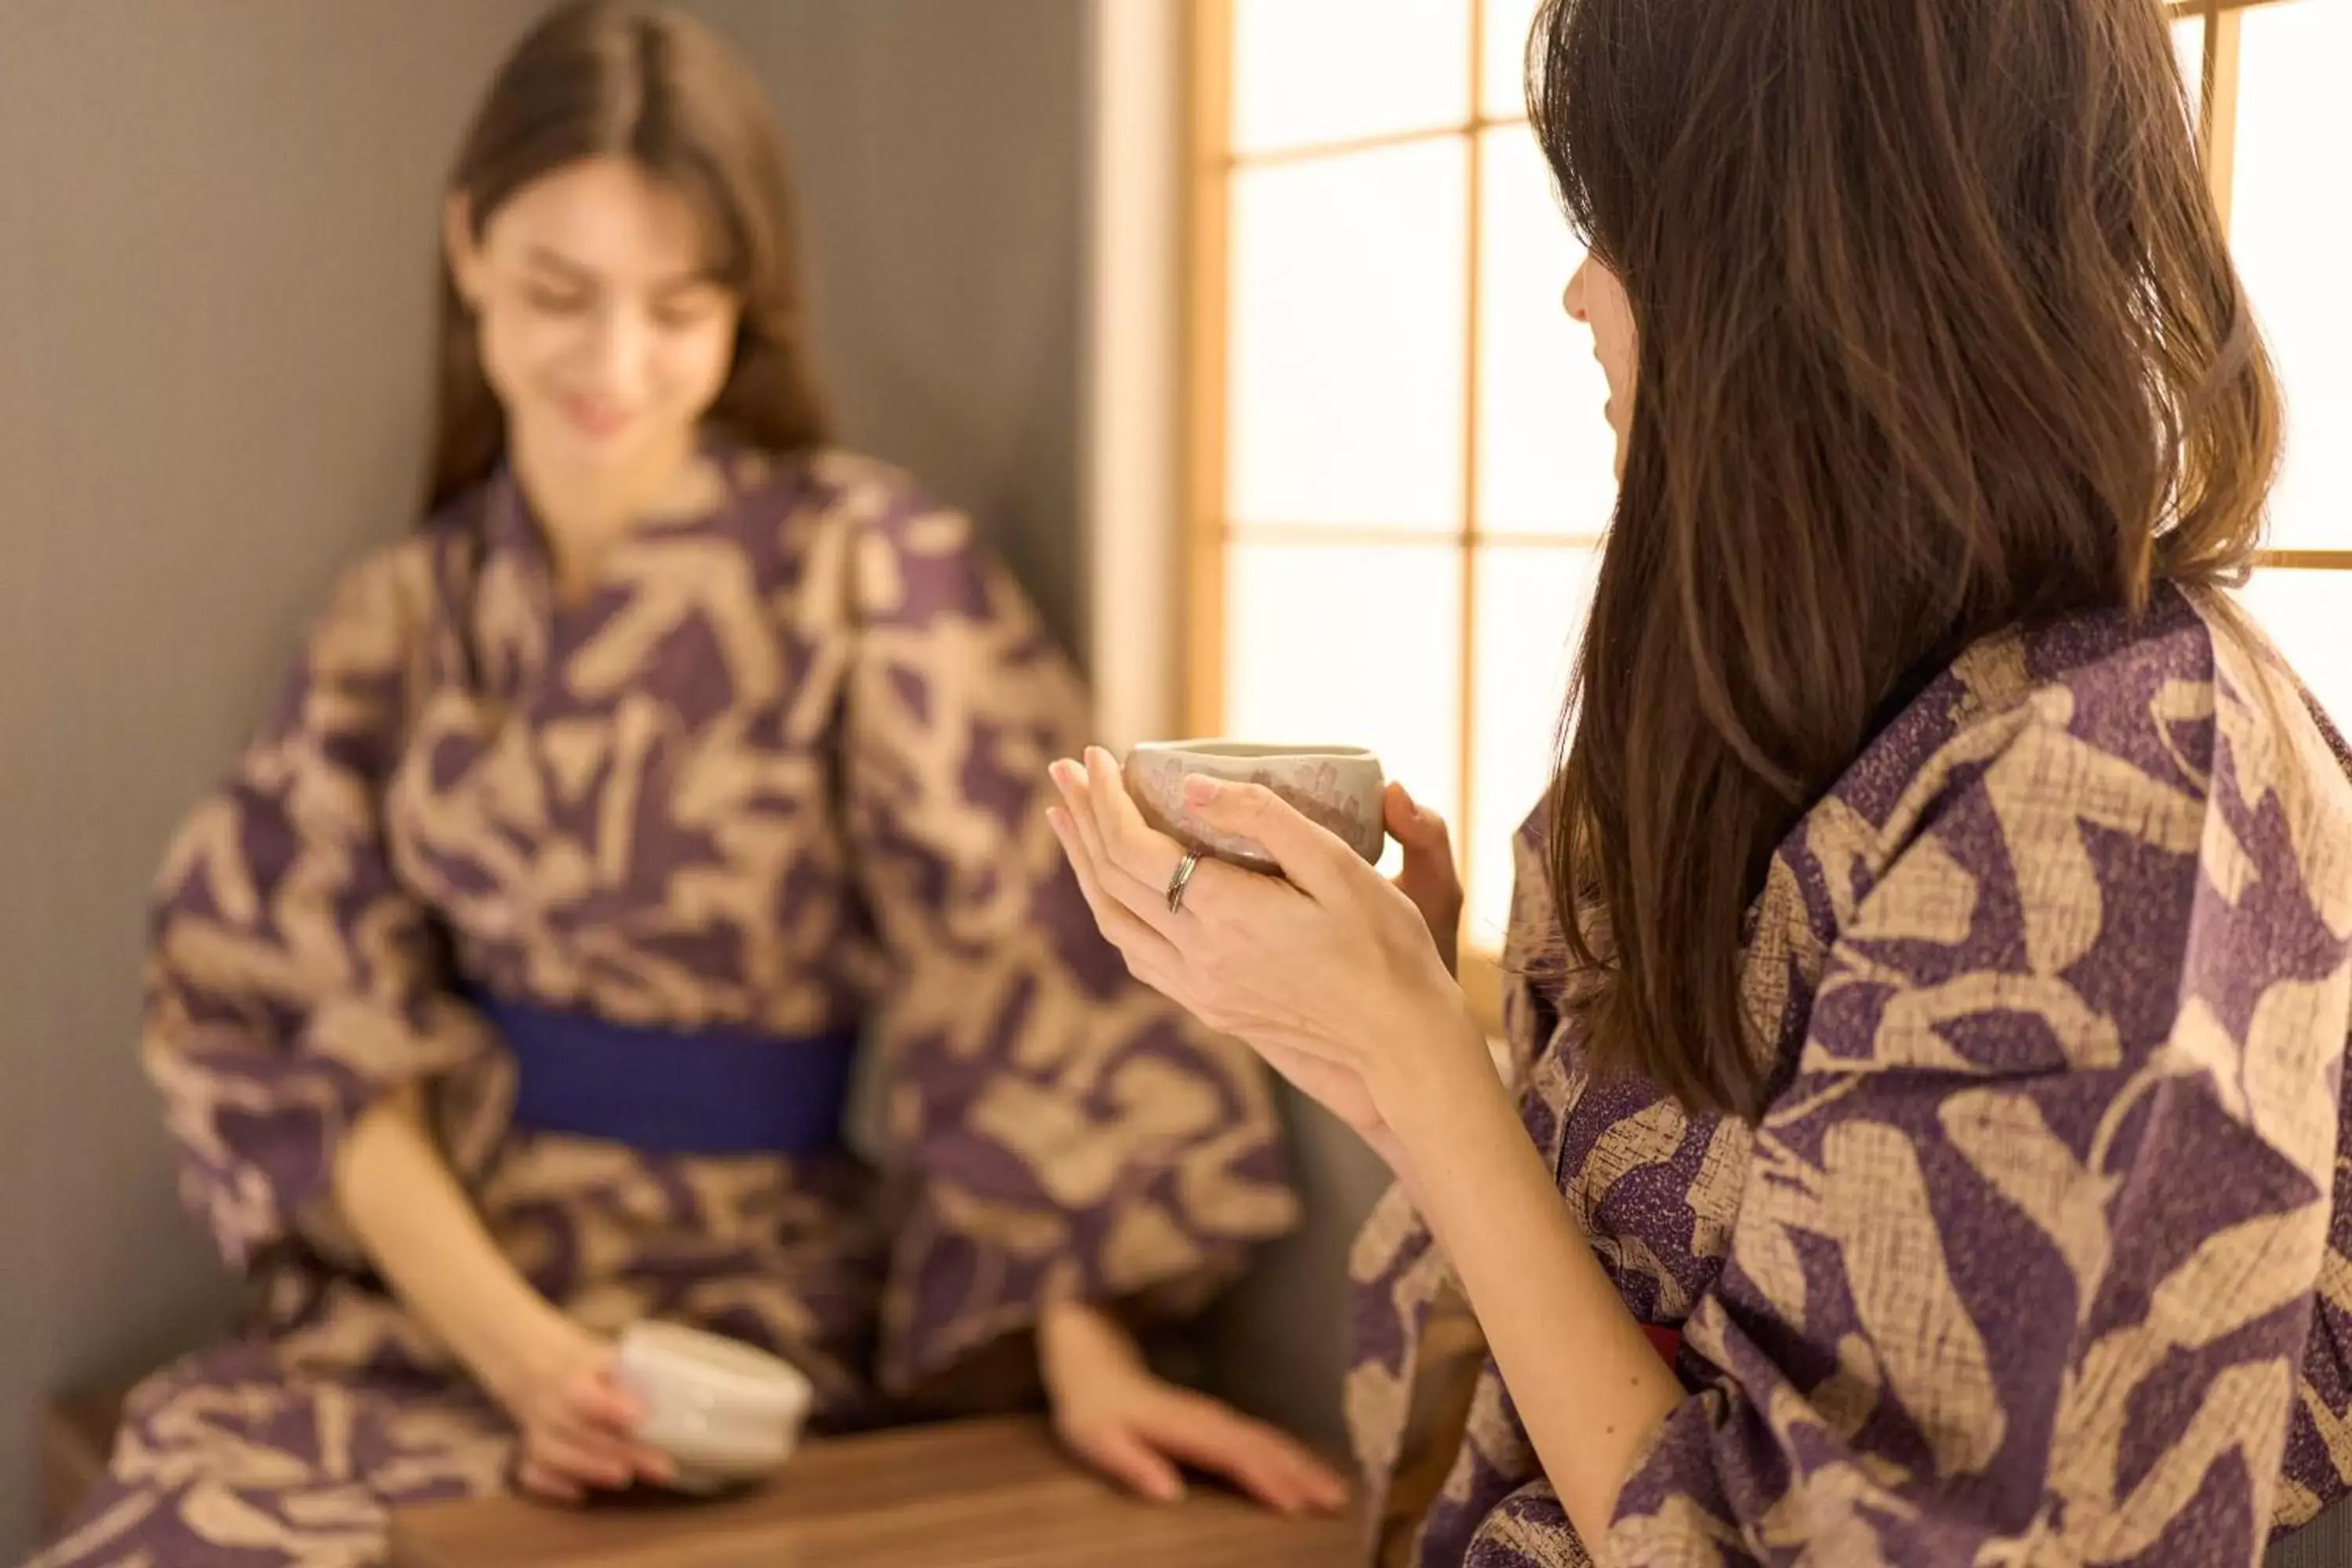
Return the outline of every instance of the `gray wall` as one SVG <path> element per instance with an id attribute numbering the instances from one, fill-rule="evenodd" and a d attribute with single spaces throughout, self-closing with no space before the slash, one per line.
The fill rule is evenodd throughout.
<path id="1" fill-rule="evenodd" d="M 131 1374 L 211 1329 L 230 1306 L 226 1282 L 173 1200 L 155 1105 L 131 1058 L 142 893 L 170 824 L 228 759 L 337 563 L 404 526 L 420 456 L 432 237 L 438 179 L 475 94 L 538 0 L 0 0 L 0 993 L 8 1008 L 0 1083 L 0 1560 L 17 1555 L 31 1526 L 29 1426 L 39 1397 L 58 1387 Z M 909 466 L 989 524 L 1066 637 L 1077 622 L 1074 503 L 1085 0 L 712 0 L 698 7 L 746 44 L 768 79 L 793 137 L 810 235 L 820 352 L 850 441 Z"/>
<path id="2" fill-rule="evenodd" d="M 1078 635 L 1077 490 L 1087 0 L 686 0 L 745 49 L 759 68 L 784 122 L 803 209 L 820 360 L 850 442 L 912 468 L 932 489 L 976 513 L 1067 645 Z"/>

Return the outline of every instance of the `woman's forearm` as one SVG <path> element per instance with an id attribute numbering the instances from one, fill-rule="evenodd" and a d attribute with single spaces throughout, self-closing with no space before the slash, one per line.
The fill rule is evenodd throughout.
<path id="1" fill-rule="evenodd" d="M 333 1193 L 341 1212 L 400 1298 L 494 1394 L 526 1374 L 525 1367 L 568 1325 L 499 1249 L 425 1126 L 420 1098 L 412 1088 L 385 1096 L 363 1113 L 343 1142 L 334 1171 Z"/>
<path id="2" fill-rule="evenodd" d="M 1547 1476 L 1580 1537 L 1595 1544 L 1606 1535 L 1619 1491 L 1652 1433 L 1684 1396 L 1678 1384 L 1614 1289 L 1519 1121 L 1507 1092 L 1498 1082 L 1459 1072 L 1395 1098 L 1402 1110 L 1390 1123 L 1409 1158 L 1408 1190 L 1454 1268 Z"/>

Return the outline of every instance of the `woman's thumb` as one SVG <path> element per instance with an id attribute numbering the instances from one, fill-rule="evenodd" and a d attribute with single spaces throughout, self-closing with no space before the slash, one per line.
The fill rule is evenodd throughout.
<path id="1" fill-rule="evenodd" d="M 1388 830 L 1401 844 L 1416 848 L 1433 848 L 1445 844 L 1446 830 L 1444 819 L 1437 813 L 1422 808 L 1401 783 L 1391 782 L 1387 789 L 1383 814 Z"/>

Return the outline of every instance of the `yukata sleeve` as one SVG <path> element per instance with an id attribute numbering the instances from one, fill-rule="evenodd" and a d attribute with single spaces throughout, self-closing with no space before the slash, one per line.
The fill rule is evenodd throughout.
<path id="1" fill-rule="evenodd" d="M 445 990 L 442 939 L 430 911 L 405 894 L 386 854 L 382 803 L 385 782 L 399 758 L 422 554 L 396 550 L 365 563 L 343 579 L 282 684 L 273 710 L 226 779 L 178 828 L 153 887 L 141 1050 L 177 1149 L 182 1193 L 233 1267 L 250 1267 L 266 1250 L 293 1241 L 347 1254 L 351 1246 L 329 1198 L 333 1163 L 341 1137 L 381 1094 L 454 1068 L 485 1046 L 478 1019 Z"/>
<path id="2" fill-rule="evenodd" d="M 1043 1304 L 1065 1297 L 1178 1316 L 1195 1310 L 1242 1269 L 1251 1246 L 1290 1229 L 1297 1215 L 1267 1080 L 1254 1057 L 1132 980 L 1096 927 L 1044 816 L 1047 764 L 1086 740 L 1087 703 L 1074 674 L 1010 576 L 974 542 L 967 520 L 905 492 L 868 499 L 852 543 L 856 646 L 846 686 L 844 812 L 861 891 L 890 963 L 869 1026 L 884 1061 L 886 1136 L 893 1163 L 911 1179 L 912 1203 L 896 1238 L 885 1307 L 882 1378 L 898 1392 L 918 1386 L 1033 1323 Z"/>
<path id="3" fill-rule="evenodd" d="M 2325 825 L 2208 721 L 2209 754 L 2176 767 L 2116 754 L 2057 721 L 2035 719 L 1933 807 L 1879 876 L 1839 921 L 1794 1078 L 1761 1121 L 1727 1266 L 1685 1330 L 1698 1391 L 1664 1421 L 1620 1497 L 1601 1563 L 2256 1563 L 2266 1538 L 2326 1239 L 2352 952 L 2345 821 Z"/>

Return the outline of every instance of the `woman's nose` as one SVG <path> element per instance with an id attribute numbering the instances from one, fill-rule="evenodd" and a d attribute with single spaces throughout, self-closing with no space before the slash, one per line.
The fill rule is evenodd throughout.
<path id="1" fill-rule="evenodd" d="M 594 354 L 604 390 L 612 396 L 625 397 L 633 394 L 642 372 L 649 335 L 634 312 L 614 303 L 599 313 Z"/>

